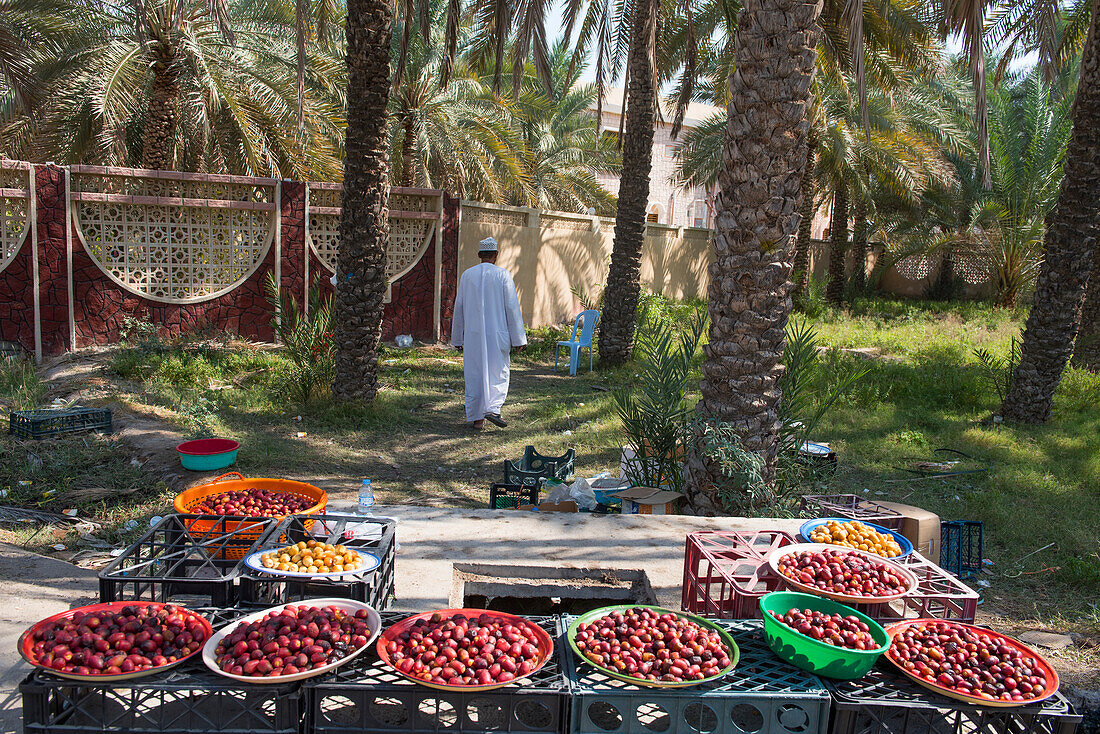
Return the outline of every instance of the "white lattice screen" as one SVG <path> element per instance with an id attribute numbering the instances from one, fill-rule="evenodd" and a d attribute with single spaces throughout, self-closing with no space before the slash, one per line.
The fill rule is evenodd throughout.
<path id="1" fill-rule="evenodd" d="M 390 218 L 389 225 L 390 229 L 387 250 L 386 273 L 389 285 L 408 272 L 422 257 L 435 231 L 440 201 L 439 193 L 403 193 L 392 193 L 389 200 Z M 318 258 L 331 273 L 336 272 L 340 235 L 340 218 L 341 190 L 330 186 L 311 185 L 309 193 L 309 245 Z M 409 217 L 413 213 L 432 214 L 431 218 Z M 386 301 L 390 297 L 387 290 Z"/>
<path id="2" fill-rule="evenodd" d="M 26 166 L 17 168 L 0 168 L 0 271 L 4 270 L 14 258 L 29 229 L 28 215 L 30 186 L 30 169 Z"/>
<path id="3" fill-rule="evenodd" d="M 904 278 L 911 280 L 921 280 L 929 276 L 932 272 L 935 266 L 935 262 L 932 258 L 925 256 L 910 256 L 899 261 L 894 267 L 895 271 Z"/>
<path id="4" fill-rule="evenodd" d="M 194 302 L 207 300 L 234 289 L 254 272 L 267 254 L 274 236 L 276 186 L 274 180 L 177 174 L 154 176 L 111 175 L 73 166 L 70 183 L 75 225 L 86 247 L 110 277 L 126 289 L 150 299 L 167 302 Z"/>

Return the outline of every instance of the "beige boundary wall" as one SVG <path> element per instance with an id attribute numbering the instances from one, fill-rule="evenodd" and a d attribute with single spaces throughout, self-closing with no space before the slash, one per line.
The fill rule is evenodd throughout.
<path id="1" fill-rule="evenodd" d="M 461 205 L 459 247 L 459 273 L 477 263 L 478 242 L 491 235 L 501 244 L 498 264 L 511 272 L 515 280 L 525 321 L 531 328 L 571 321 L 581 308 L 571 289 L 578 289 L 591 298 L 598 294 L 605 281 L 613 245 L 614 219 L 600 217 L 505 206 L 462 200 Z M 707 269 L 711 258 L 711 230 L 650 224 L 647 229 L 642 257 L 640 277 L 644 288 L 675 298 L 706 297 Z"/>

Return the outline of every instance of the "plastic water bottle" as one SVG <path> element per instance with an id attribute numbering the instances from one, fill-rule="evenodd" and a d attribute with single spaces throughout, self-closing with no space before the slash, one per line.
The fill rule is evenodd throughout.
<path id="1" fill-rule="evenodd" d="M 374 495 L 370 479 L 364 479 L 358 494 L 357 514 L 371 516 L 375 502 Z"/>

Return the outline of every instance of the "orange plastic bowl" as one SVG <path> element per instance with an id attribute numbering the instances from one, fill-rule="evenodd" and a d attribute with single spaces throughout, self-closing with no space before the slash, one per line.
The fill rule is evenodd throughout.
<path id="1" fill-rule="evenodd" d="M 327 503 L 327 492 L 311 484 L 290 480 L 270 478 L 246 478 L 238 472 L 231 472 L 218 477 L 209 483 L 185 490 L 177 495 L 174 501 L 175 512 L 188 514 L 208 496 L 232 491 L 241 491 L 254 488 L 293 495 L 314 501 L 312 505 L 298 515 L 315 515 L 323 512 Z M 242 559 L 261 535 L 261 526 L 246 520 L 225 522 L 223 527 L 220 523 L 221 516 L 212 515 L 209 521 L 201 519 L 193 521 L 189 526 L 189 536 L 198 541 L 203 541 L 222 531 L 234 533 L 239 540 L 226 546 L 225 557 L 231 559 Z M 312 526 L 313 520 L 307 520 L 304 524 L 306 531 Z M 226 481 L 226 477 L 237 477 Z M 287 516 L 276 516 L 281 519 Z"/>

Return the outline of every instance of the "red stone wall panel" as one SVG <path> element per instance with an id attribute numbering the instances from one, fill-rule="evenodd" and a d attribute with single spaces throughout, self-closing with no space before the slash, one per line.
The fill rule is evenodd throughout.
<path id="1" fill-rule="evenodd" d="M 69 334 L 68 270 L 66 236 L 66 217 L 68 213 L 65 185 L 65 169 L 52 165 L 36 167 L 35 174 L 39 287 L 39 302 L 41 325 L 42 355 L 47 356 L 60 354 L 70 349 Z"/>
<path id="2" fill-rule="evenodd" d="M 408 334 L 419 340 L 429 342 L 434 341 L 435 257 L 435 235 L 420 259 L 409 272 L 393 283 L 391 291 L 391 302 L 384 305 L 382 340 L 391 340 L 398 335 Z"/>
<path id="3" fill-rule="evenodd" d="M 33 266 L 31 258 L 32 246 L 29 227 L 28 234 L 11 262 L 0 274 L 0 339 L 18 343 L 29 353 L 33 355 L 35 348 L 34 329 Z"/>
<path id="4" fill-rule="evenodd" d="M 246 282 L 232 291 L 217 298 L 196 304 L 171 304 L 153 301 L 124 291 L 104 274 L 78 240 L 74 244 L 74 305 L 76 316 L 77 345 L 108 344 L 118 340 L 120 327 L 127 316 L 140 317 L 160 326 L 168 336 L 207 330 L 226 330 L 247 338 L 265 341 L 273 340 L 272 319 L 273 313 L 265 297 L 264 286 L 267 276 L 274 268 L 274 246 L 270 249 L 261 265 Z"/>

